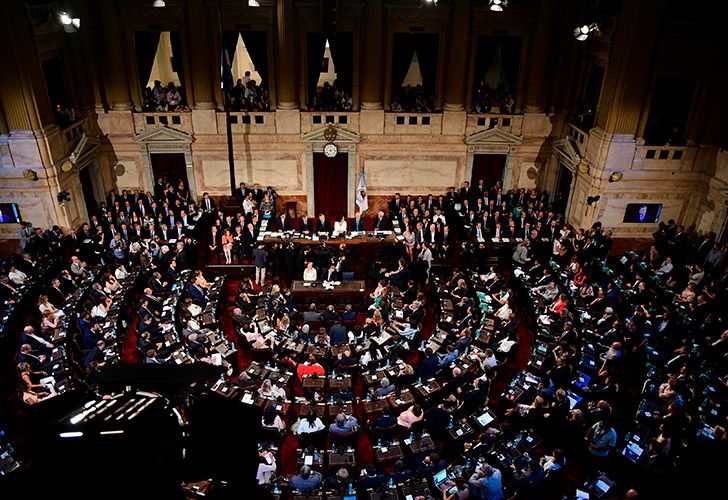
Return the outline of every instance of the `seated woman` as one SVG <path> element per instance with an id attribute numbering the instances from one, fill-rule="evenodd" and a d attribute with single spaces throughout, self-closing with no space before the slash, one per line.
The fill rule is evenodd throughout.
<path id="1" fill-rule="evenodd" d="M 286 393 L 285 389 L 279 387 L 274 384 L 268 379 L 265 379 L 258 390 L 258 394 L 260 397 L 278 399 L 286 399 Z"/>
<path id="2" fill-rule="evenodd" d="M 325 427 L 318 415 L 315 409 L 311 409 L 305 417 L 300 417 L 294 426 L 294 434 L 298 435 L 314 433 L 325 429 Z"/>
<path id="3" fill-rule="evenodd" d="M 309 282 L 313 282 L 317 280 L 317 270 L 314 268 L 312 260 L 306 264 L 308 265 L 303 272 L 303 280 Z"/>
<path id="4" fill-rule="evenodd" d="M 416 403 L 415 404 L 403 412 L 398 416 L 397 421 L 398 425 L 407 429 L 410 429 L 412 425 L 423 420 L 424 418 L 424 413 L 420 405 Z"/>
<path id="5" fill-rule="evenodd" d="M 696 296 L 695 289 L 695 284 L 689 283 L 685 289 L 681 293 L 675 297 L 676 302 L 681 303 L 688 304 L 694 302 Z"/>
<path id="6" fill-rule="evenodd" d="M 47 335 L 55 339 L 58 332 L 59 324 L 59 320 L 50 310 L 46 310 L 43 316 L 40 327 L 42 332 Z"/>
<path id="7" fill-rule="evenodd" d="M 116 292 L 121 289 L 120 283 L 116 280 L 114 276 L 109 273 L 105 276 L 104 281 L 104 291 L 108 294 L 112 294 Z"/>
<path id="8" fill-rule="evenodd" d="M 563 293 L 559 295 L 558 299 L 549 306 L 549 311 L 556 314 L 560 314 L 562 310 L 568 306 L 568 298 L 566 294 Z"/>
<path id="9" fill-rule="evenodd" d="M 209 282 L 205 279 L 203 274 L 201 270 L 196 270 L 194 273 L 194 283 L 199 286 L 203 288 L 209 288 L 210 286 Z"/>
<path id="10" fill-rule="evenodd" d="M 109 308 L 112 302 L 111 298 L 105 297 L 107 298 L 102 298 L 92 307 L 91 314 L 93 317 L 102 318 L 106 317 Z"/>
<path id="11" fill-rule="evenodd" d="M 120 264 L 116 268 L 114 272 L 114 275 L 117 281 L 125 280 L 128 275 L 128 273 L 124 266 Z"/>
<path id="12" fill-rule="evenodd" d="M 341 235 L 345 235 L 347 232 L 347 222 L 345 216 L 342 215 L 340 219 L 336 220 L 334 223 L 334 230 L 331 237 L 337 237 Z"/>
<path id="13" fill-rule="evenodd" d="M 199 306 L 193 303 L 192 299 L 187 298 L 183 301 L 182 308 L 190 314 L 192 318 L 202 315 L 202 308 Z"/>
<path id="14" fill-rule="evenodd" d="M 50 311 L 56 318 L 60 318 L 66 315 L 62 310 L 57 309 L 53 304 L 49 302 L 47 295 L 41 295 L 38 300 L 38 307 L 41 314 L 45 314 L 46 311 Z"/>
<path id="15" fill-rule="evenodd" d="M 31 405 L 50 395 L 47 385 L 33 383 L 32 378 L 34 376 L 36 377 L 45 375 L 45 372 L 32 372 L 29 363 L 25 362 L 22 362 L 17 365 L 20 376 L 21 382 L 22 398 L 24 403 Z"/>
<path id="16" fill-rule="evenodd" d="M 263 413 L 262 422 L 262 426 L 267 429 L 276 429 L 281 432 L 286 429 L 286 425 L 284 421 L 275 411 L 272 406 L 267 406 Z"/>

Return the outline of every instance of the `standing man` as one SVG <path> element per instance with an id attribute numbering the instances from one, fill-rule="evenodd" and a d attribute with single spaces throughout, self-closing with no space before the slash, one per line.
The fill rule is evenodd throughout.
<path id="1" fill-rule="evenodd" d="M 266 267 L 268 256 L 267 252 L 265 250 L 265 245 L 261 243 L 253 251 L 252 256 L 254 261 L 255 269 L 255 283 L 262 287 L 264 284 L 266 272 Z"/>

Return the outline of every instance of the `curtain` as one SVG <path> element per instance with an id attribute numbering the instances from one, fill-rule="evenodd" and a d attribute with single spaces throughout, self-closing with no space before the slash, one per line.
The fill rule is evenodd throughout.
<path id="1" fill-rule="evenodd" d="M 308 33 L 307 42 L 307 78 L 308 100 L 309 106 L 312 106 L 314 98 L 316 94 L 317 86 L 321 71 L 321 64 L 322 64 L 326 38 L 319 33 Z"/>
<path id="2" fill-rule="evenodd" d="M 316 217 L 320 213 L 324 213 L 332 225 L 334 219 L 346 214 L 347 210 L 348 164 L 348 154 L 340 153 L 333 158 L 328 158 L 322 153 L 314 153 L 314 176 L 315 204 L 316 214 L 308 214 L 312 217 Z"/>
<path id="3" fill-rule="evenodd" d="M 223 32 L 222 38 L 221 57 L 220 61 L 221 69 L 221 78 L 223 85 L 223 89 L 226 96 L 231 90 L 236 82 L 233 82 L 231 67 L 234 57 L 239 33 L 237 32 Z"/>
<path id="4" fill-rule="evenodd" d="M 391 100 L 394 101 L 400 93 L 401 85 L 407 73 L 415 52 L 415 45 L 413 35 L 406 33 L 395 33 L 393 39 L 392 64 L 392 96 Z"/>
<path id="5" fill-rule="evenodd" d="M 436 84 L 439 49 L 439 40 L 437 34 L 420 34 L 412 36 L 415 40 L 418 59 L 423 82 L 423 88 L 434 96 Z"/>
<path id="6" fill-rule="evenodd" d="M 184 74 L 183 53 L 182 49 L 181 36 L 180 32 L 176 31 L 172 31 L 170 34 L 170 39 L 172 51 L 172 70 L 178 74 L 180 85 L 185 91 L 186 85 Z"/>
<path id="7" fill-rule="evenodd" d="M 141 31 L 134 33 L 135 52 L 137 67 L 140 83 L 142 90 L 146 87 L 150 77 L 160 38 L 160 32 Z"/>
<path id="8" fill-rule="evenodd" d="M 266 88 L 270 89 L 268 69 L 267 38 L 266 32 L 262 31 L 241 31 L 240 33 L 255 68 L 265 83 Z M 262 82 L 256 82 L 259 84 Z"/>
<path id="9" fill-rule="evenodd" d="M 329 41 L 331 54 L 335 67 L 339 86 L 343 89 L 350 95 L 352 91 L 353 71 L 353 33 L 349 32 L 341 32 L 329 37 Z"/>

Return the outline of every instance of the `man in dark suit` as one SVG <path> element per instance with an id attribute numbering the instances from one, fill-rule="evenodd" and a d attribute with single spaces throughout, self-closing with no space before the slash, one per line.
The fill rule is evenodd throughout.
<path id="1" fill-rule="evenodd" d="M 334 265 L 331 265 L 328 270 L 323 277 L 323 281 L 340 281 L 340 277 Z"/>
<path id="2" fill-rule="evenodd" d="M 312 225 L 309 220 L 306 214 L 304 214 L 299 218 L 298 225 L 298 230 L 304 234 L 308 234 L 312 232 Z"/>
<path id="3" fill-rule="evenodd" d="M 401 205 L 402 206 L 404 206 L 404 200 L 401 199 L 401 197 L 400 193 L 396 193 L 395 192 L 394 199 L 389 202 L 389 210 L 391 214 L 395 214 L 399 213 Z"/>
<path id="4" fill-rule="evenodd" d="M 153 295 L 153 289 L 148 287 L 144 289 L 144 295 L 143 300 L 148 300 L 148 308 L 157 315 L 161 314 L 163 307 L 162 301 L 160 299 Z"/>
<path id="5" fill-rule="evenodd" d="M 331 231 L 331 227 L 328 221 L 323 213 L 320 213 L 316 223 L 316 231 L 319 232 L 329 232 Z"/>
<path id="6" fill-rule="evenodd" d="M 246 185 L 244 182 L 240 182 L 239 186 L 235 191 L 235 196 L 242 204 L 242 202 L 246 197 L 248 193 L 248 190 Z"/>
<path id="7" fill-rule="evenodd" d="M 41 354 L 49 357 L 54 347 L 53 343 L 48 339 L 36 333 L 32 326 L 26 326 L 21 336 L 21 344 L 31 346 L 31 352 L 37 355 Z"/>
<path id="8" fill-rule="evenodd" d="M 51 287 L 47 290 L 47 296 L 49 300 L 56 308 L 60 309 L 64 307 L 66 300 L 66 296 L 61 289 L 61 285 L 60 280 L 56 278 L 57 279 L 53 279 Z"/>
<path id="9" fill-rule="evenodd" d="M 205 292 L 199 285 L 193 283 L 189 286 L 188 291 L 189 295 L 193 302 L 198 305 L 203 306 L 209 301 Z"/>
<path id="10" fill-rule="evenodd" d="M 388 231 L 392 229 L 391 224 L 389 220 L 385 218 L 384 212 L 380 210 L 377 214 L 374 227 L 374 231 Z"/>
<path id="11" fill-rule="evenodd" d="M 17 360 L 19 363 L 26 362 L 30 365 L 31 371 L 41 371 L 50 372 L 50 366 L 49 361 L 45 355 L 41 354 L 36 354 L 32 352 L 31 344 L 22 344 L 21 349 L 17 356 Z"/>
<path id="12" fill-rule="evenodd" d="M 210 197 L 208 192 L 203 193 L 203 198 L 201 202 L 201 208 L 204 212 L 209 213 L 214 213 L 216 210 L 216 205 L 214 200 Z"/>
<path id="13" fill-rule="evenodd" d="M 352 226 L 351 231 L 355 231 L 358 232 L 365 231 L 365 225 L 364 218 L 362 217 L 360 212 L 356 212 L 355 215 L 354 219 L 352 222 Z"/>
<path id="14" fill-rule="evenodd" d="M 276 218 L 276 226 L 277 230 L 282 231 L 288 231 L 293 229 L 292 221 L 284 211 L 280 216 Z"/>

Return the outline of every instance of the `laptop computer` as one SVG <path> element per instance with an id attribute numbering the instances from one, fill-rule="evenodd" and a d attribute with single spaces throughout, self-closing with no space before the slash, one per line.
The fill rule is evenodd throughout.
<path id="1" fill-rule="evenodd" d="M 433 480 L 436 487 L 436 488 L 440 488 L 440 487 L 447 479 L 448 478 L 447 473 L 447 469 L 442 469 L 433 476 Z"/>

